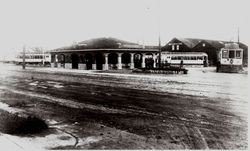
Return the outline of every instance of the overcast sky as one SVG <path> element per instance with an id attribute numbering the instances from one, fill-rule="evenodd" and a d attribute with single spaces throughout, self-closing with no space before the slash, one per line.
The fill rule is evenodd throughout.
<path id="1" fill-rule="evenodd" d="M 200 38 L 220 40 L 237 41 L 237 29 L 239 26 L 240 32 L 240 41 L 249 45 L 250 12 L 248 0 L 5 0 L 1 0 L 0 5 L 0 58 L 8 57 L 21 50 L 24 45 L 28 48 L 31 47 L 43 47 L 47 49 L 52 49 L 72 44 L 75 40 L 77 42 L 88 39 L 100 37 L 113 37 L 133 42 L 138 42 L 141 44 L 158 45 L 158 37 L 160 32 L 162 45 L 166 44 L 170 40 L 174 37 L 195 38 Z"/>

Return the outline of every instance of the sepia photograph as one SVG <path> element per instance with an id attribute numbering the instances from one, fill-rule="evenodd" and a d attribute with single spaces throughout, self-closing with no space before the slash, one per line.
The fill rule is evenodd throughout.
<path id="1" fill-rule="evenodd" d="M 248 47 L 250 43 L 250 15 L 250 1 L 246 0 L 0 0 L 0 7 L 0 123 L 0 150 L 7 151 L 62 150 L 249 150 L 248 128 L 249 110 Z"/>

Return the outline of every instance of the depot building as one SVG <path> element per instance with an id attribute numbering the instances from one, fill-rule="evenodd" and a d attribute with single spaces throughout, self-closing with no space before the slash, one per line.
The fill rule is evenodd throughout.
<path id="1" fill-rule="evenodd" d="M 52 50 L 51 52 L 51 67 L 74 69 L 87 70 L 106 70 L 123 69 L 146 68 L 153 68 L 158 67 L 159 47 L 157 46 L 146 46 L 114 38 L 95 38 L 97 39 L 92 39 L 73 44 L 73 45 Z M 233 43 L 228 41 L 208 40 L 204 39 L 184 38 L 174 38 L 161 48 L 162 54 L 164 56 L 164 52 L 171 53 L 178 53 L 187 55 L 188 54 L 192 55 L 195 53 L 204 53 L 208 58 L 208 66 L 215 66 L 219 59 L 221 49 L 224 48 L 226 43 Z M 248 46 L 242 43 L 238 42 L 239 46 L 243 51 L 243 65 L 246 66 L 248 65 Z M 186 63 L 184 60 L 184 64 Z"/>
<path id="2" fill-rule="evenodd" d="M 143 68 L 147 67 L 151 68 L 157 66 L 157 55 L 159 50 L 157 46 L 145 46 L 134 43 L 121 40 L 114 38 L 95 38 L 97 39 L 92 39 L 84 41 L 74 44 L 71 46 L 64 47 L 52 50 L 51 53 L 51 67 L 64 68 L 72 69 L 89 70 L 103 70 L 122 69 L 126 69 Z"/>

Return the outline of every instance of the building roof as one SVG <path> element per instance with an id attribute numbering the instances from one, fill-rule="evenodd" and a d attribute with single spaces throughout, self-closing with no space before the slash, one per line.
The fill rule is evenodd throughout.
<path id="1" fill-rule="evenodd" d="M 192 48 L 193 48 L 201 42 L 206 42 L 212 46 L 213 47 L 219 49 L 225 47 L 225 44 L 228 43 L 232 43 L 232 41 L 228 41 L 214 40 L 203 39 L 195 38 L 174 38 L 180 41 L 186 45 L 187 47 Z M 239 44 L 245 47 L 248 47 L 245 44 L 241 43 Z"/>
<path id="2" fill-rule="evenodd" d="M 126 41 L 114 38 L 110 38 L 110 37 L 108 38 L 96 38 L 83 41 L 76 43 L 70 46 L 63 47 L 55 49 L 56 50 L 73 50 L 90 49 L 122 49 L 126 48 L 135 49 L 141 49 L 145 47 L 139 44 Z"/>
<path id="3" fill-rule="evenodd" d="M 175 38 L 180 41 L 190 48 L 192 48 L 198 44 L 201 40 L 200 39 L 186 38 Z"/>
<path id="4" fill-rule="evenodd" d="M 133 52 L 131 53 L 136 52 L 157 52 L 160 50 L 156 49 L 146 49 L 148 48 L 140 49 L 133 49 L 125 48 L 113 49 L 107 48 L 109 49 L 57 49 L 50 51 L 53 52 L 101 52 L 99 51 L 106 52 Z"/>

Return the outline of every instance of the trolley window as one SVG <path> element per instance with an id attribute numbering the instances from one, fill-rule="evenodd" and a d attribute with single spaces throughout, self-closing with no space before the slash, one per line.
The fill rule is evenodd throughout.
<path id="1" fill-rule="evenodd" d="M 173 56 L 172 55 L 171 60 L 177 60 L 177 57 Z"/>
<path id="2" fill-rule="evenodd" d="M 191 56 L 191 60 L 196 60 L 196 57 L 195 56 Z"/>
<path id="3" fill-rule="evenodd" d="M 196 58 L 198 59 L 196 60 L 202 60 L 204 59 L 200 56 Z"/>
<path id="4" fill-rule="evenodd" d="M 237 50 L 239 51 L 236 51 L 236 58 L 241 58 L 241 51 Z"/>
<path id="5" fill-rule="evenodd" d="M 229 51 L 229 58 L 235 58 L 235 52 L 236 51 L 233 50 Z"/>
<path id="6" fill-rule="evenodd" d="M 228 51 L 227 50 L 223 50 L 222 53 L 222 58 L 228 58 Z"/>

